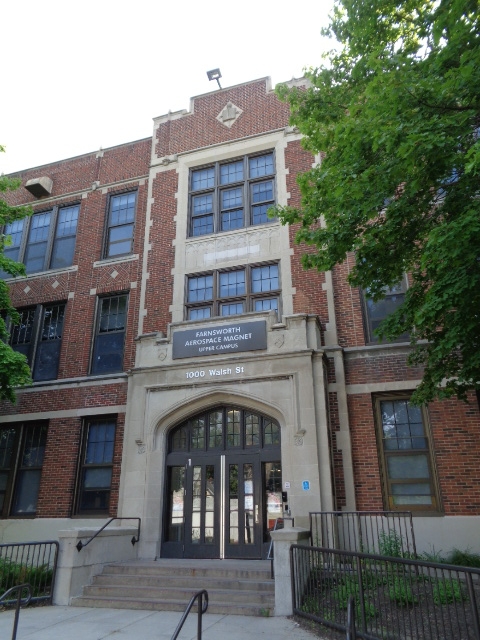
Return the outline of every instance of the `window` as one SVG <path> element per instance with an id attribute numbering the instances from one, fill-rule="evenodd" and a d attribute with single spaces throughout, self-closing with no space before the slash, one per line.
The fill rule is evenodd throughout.
<path id="1" fill-rule="evenodd" d="M 174 429 L 169 436 L 169 452 L 193 452 L 232 449 L 265 449 L 279 447 L 281 436 L 280 427 L 278 423 L 269 418 L 248 410 L 228 406 L 224 407 L 218 407 L 206 413 L 199 414 L 191 418 Z"/>
<path id="2" fill-rule="evenodd" d="M 128 295 L 122 294 L 98 299 L 97 318 L 92 360 L 91 373 L 95 375 L 120 372 L 123 370 L 123 361 Z"/>
<path id="3" fill-rule="evenodd" d="M 387 508 L 392 509 L 423 511 L 439 510 L 433 474 L 429 432 L 425 413 L 422 408 L 411 405 L 407 399 L 377 399 L 377 419 L 379 425 Z"/>
<path id="4" fill-rule="evenodd" d="M 79 481 L 77 504 L 76 512 L 81 514 L 108 513 L 110 504 L 116 424 L 114 419 L 93 420 L 88 421 L 85 425 L 81 450 Z"/>
<path id="5" fill-rule="evenodd" d="M 363 291 L 363 302 L 366 336 L 366 341 L 369 343 L 379 342 L 379 338 L 375 333 L 381 322 L 394 312 L 404 302 L 406 289 L 406 279 L 404 278 L 399 284 L 385 290 L 385 297 L 377 302 L 368 297 L 368 292 Z M 396 339 L 399 341 L 405 341 L 409 339 L 409 334 L 403 334 Z"/>
<path id="6" fill-rule="evenodd" d="M 56 207 L 48 211 L 36 213 L 30 218 L 25 218 L 5 225 L 4 234 L 10 237 L 12 243 L 5 248 L 5 255 L 14 260 L 25 264 L 27 274 L 39 272 L 51 269 L 59 269 L 71 266 L 73 262 L 79 210 L 79 205 Z M 5 272 L 2 277 L 10 277 Z"/>
<path id="7" fill-rule="evenodd" d="M 32 377 L 34 381 L 57 379 L 62 339 L 65 311 L 65 303 L 57 303 L 49 305 L 41 305 L 19 310 L 20 318 L 19 324 L 11 325 L 10 344 L 13 350 L 24 354 L 32 371 Z"/>
<path id="8" fill-rule="evenodd" d="M 124 255 L 132 253 L 133 247 L 133 240 L 136 200 L 136 192 L 129 192 L 118 195 L 111 196 L 109 202 L 109 209 L 105 255 L 105 259 Z"/>
<path id="9" fill-rule="evenodd" d="M 267 216 L 267 210 L 275 204 L 275 180 L 274 154 L 270 152 L 262 155 L 250 156 L 231 161 L 193 170 L 190 175 L 190 236 L 198 236 L 243 228 L 247 226 L 265 223 L 272 221 Z"/>
<path id="10" fill-rule="evenodd" d="M 39 489 L 47 435 L 47 423 L 25 423 L 18 425 L 4 425 L 0 427 L 0 517 L 17 516 L 32 516 L 36 514 Z"/>
<path id="11" fill-rule="evenodd" d="M 253 311 L 279 310 L 280 288 L 278 263 L 244 267 L 227 271 L 217 271 L 212 273 L 192 276 L 188 277 L 187 286 L 187 317 L 192 320 L 209 318 L 215 316 L 228 316 Z"/>

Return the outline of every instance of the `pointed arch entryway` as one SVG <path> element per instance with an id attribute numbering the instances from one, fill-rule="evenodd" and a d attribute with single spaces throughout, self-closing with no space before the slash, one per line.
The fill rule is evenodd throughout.
<path id="1" fill-rule="evenodd" d="M 232 405 L 222 404 L 197 413 L 171 429 L 167 438 L 164 526 L 161 553 L 162 557 L 195 558 L 245 558 L 258 559 L 266 557 L 270 541 L 269 532 L 282 512 L 281 440 L 279 423 L 274 419 L 257 411 Z"/>

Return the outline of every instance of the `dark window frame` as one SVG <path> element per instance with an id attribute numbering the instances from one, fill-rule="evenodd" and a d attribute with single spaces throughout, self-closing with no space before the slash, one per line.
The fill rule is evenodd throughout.
<path id="1" fill-rule="evenodd" d="M 0 518 L 32 518 L 36 516 L 48 432 L 48 421 L 34 421 L 19 423 L 5 423 L 0 426 Z M 16 503 L 20 496 L 22 489 L 22 476 L 30 473 L 37 475 L 37 480 L 33 484 L 30 476 L 29 482 L 24 485 L 30 491 L 34 485 L 35 504 L 33 509 L 27 511 L 16 508 Z M 33 444 L 32 431 L 37 440 L 37 444 L 44 445 L 39 447 L 31 447 L 35 464 L 29 464 L 29 455 L 25 451 L 27 444 Z M 7 461 L 7 449 L 4 445 L 8 436 L 7 432 L 11 433 L 10 457 Z"/>
<path id="2" fill-rule="evenodd" d="M 392 440 L 410 440 L 412 445 L 403 447 L 398 443 L 398 448 L 390 448 L 384 445 L 389 438 L 385 437 L 384 423 L 382 417 L 382 403 L 409 403 L 410 396 L 402 393 L 392 394 L 381 394 L 373 396 L 375 423 L 381 473 L 384 504 L 386 510 L 399 511 L 411 511 L 417 515 L 429 515 L 441 513 L 440 491 L 437 477 L 431 430 L 427 409 L 423 406 L 417 408 L 412 405 L 412 409 L 420 414 L 423 431 L 421 435 L 413 435 L 412 423 L 408 417 L 409 436 L 401 437 L 398 430 Z M 389 460 L 408 458 L 425 458 L 428 471 L 428 477 L 392 477 L 389 473 Z M 416 494 L 394 493 L 393 484 L 399 488 L 417 485 L 428 485 L 431 493 Z M 431 503 L 411 502 L 395 502 L 395 498 L 403 495 L 422 496 L 430 498 Z M 425 441 L 424 446 L 413 447 L 414 442 L 420 442 Z"/>
<path id="3" fill-rule="evenodd" d="M 83 422 L 82 427 L 77 470 L 73 511 L 75 516 L 97 515 L 103 517 L 110 513 L 115 461 L 115 451 L 118 432 L 118 415 L 106 415 L 86 418 Z M 107 425 L 113 428 L 113 440 L 95 441 L 104 443 L 103 449 L 105 454 L 106 443 L 111 443 L 111 459 L 89 462 L 87 460 L 89 440 L 92 428 Z M 85 479 L 88 471 L 95 471 L 110 470 L 110 485 L 85 487 Z M 102 500 L 102 496 L 98 494 L 103 494 L 103 500 L 107 503 L 97 508 L 91 508 L 83 506 L 86 499 L 96 498 Z"/>
<path id="4" fill-rule="evenodd" d="M 253 207 L 263 205 L 274 206 L 276 202 L 276 158 L 273 150 L 265 150 L 265 151 L 207 164 L 191 168 L 189 176 L 189 213 L 188 236 L 192 238 L 213 234 L 222 233 L 275 222 L 277 218 L 268 218 L 259 222 L 254 222 Z M 265 175 L 250 177 L 249 160 L 271 155 L 273 169 L 271 173 L 265 173 Z M 243 168 L 243 176 L 241 180 L 233 180 L 222 184 L 221 173 L 221 168 L 242 162 Z M 213 186 L 195 189 L 193 184 L 195 172 L 206 171 L 213 168 Z M 272 183 L 271 198 L 255 201 L 252 193 L 254 185 L 268 182 Z M 212 211 L 194 214 L 194 199 L 203 197 L 207 198 L 212 196 Z M 242 202 L 226 206 L 222 198 L 222 193 L 241 189 Z M 195 220 L 206 219 L 212 217 L 212 229 L 197 233 L 195 229 Z M 233 212 L 236 222 L 230 222 L 229 228 L 222 228 L 222 212 L 226 215 Z M 238 213 L 242 209 L 242 224 L 238 224 Z"/>
<path id="5" fill-rule="evenodd" d="M 129 304 L 129 292 L 124 291 L 111 294 L 98 296 L 96 300 L 95 322 L 89 371 L 91 375 L 104 375 L 124 372 L 124 363 Z M 114 339 L 108 339 L 107 336 L 121 336 L 123 334 L 121 352 L 121 366 L 112 366 L 108 367 L 105 363 L 105 358 L 100 362 L 102 355 L 101 350 L 102 344 L 114 343 Z M 105 322 L 105 318 L 109 318 L 114 316 L 118 317 L 120 313 L 102 314 L 104 302 L 108 301 L 111 309 L 112 301 L 119 300 L 125 298 L 124 319 L 123 327 L 110 327 L 109 321 Z M 106 330 L 102 332 L 102 327 L 108 326 Z M 118 354 L 118 344 L 115 351 Z"/>
<path id="6" fill-rule="evenodd" d="M 403 303 L 408 286 L 406 276 L 404 276 L 397 286 L 401 288 L 399 292 L 392 288 L 386 289 L 385 296 L 380 301 L 375 302 L 368 297 L 368 292 L 364 290 L 360 290 L 362 305 L 362 311 L 366 344 L 382 344 L 390 343 L 390 341 L 381 341 L 374 333 L 379 324 L 384 320 Z M 381 309 L 381 305 L 386 305 L 394 303 L 394 308 L 388 313 L 374 318 L 371 311 Z M 409 334 L 402 334 L 393 342 L 409 342 Z"/>
<path id="7" fill-rule="evenodd" d="M 65 322 L 65 317 L 67 305 L 64 301 L 51 302 L 18 309 L 21 318 L 20 323 L 16 325 L 9 321 L 10 336 L 9 343 L 13 350 L 24 354 L 31 369 L 33 382 L 38 382 L 57 379 L 61 354 Z M 29 316 L 30 322 L 26 324 L 27 316 Z"/>
<path id="8" fill-rule="evenodd" d="M 282 289 L 281 284 L 280 261 L 267 262 L 236 266 L 231 268 L 191 274 L 186 274 L 185 287 L 185 319 L 201 319 L 200 317 L 192 318 L 192 310 L 211 309 L 211 314 L 203 317 L 206 319 L 216 317 L 227 317 L 231 315 L 237 315 L 237 313 L 231 313 L 221 314 L 222 305 L 233 304 L 242 304 L 242 310 L 239 314 L 259 311 L 254 308 L 256 301 L 277 300 L 277 317 L 281 316 L 281 295 Z M 277 267 L 278 288 L 257 292 L 253 292 L 252 277 L 254 270 L 273 266 Z M 237 295 L 221 295 L 220 288 L 223 274 L 233 274 L 241 271 L 245 272 L 245 292 Z M 207 300 L 193 301 L 189 300 L 190 282 L 203 277 L 212 277 L 212 298 Z"/>
<path id="9" fill-rule="evenodd" d="M 22 223 L 22 228 L 19 243 L 12 246 L 7 246 L 4 252 L 6 256 L 26 265 L 27 275 L 31 275 L 47 271 L 65 269 L 71 267 L 74 263 L 77 233 L 81 206 L 79 202 L 57 204 L 47 209 L 36 210 L 32 215 L 11 224 Z M 65 235 L 58 235 L 61 219 L 61 213 L 66 210 L 77 208 L 75 227 L 75 232 Z M 28 270 L 28 250 L 35 245 L 45 244 L 42 269 Z M 51 214 L 46 237 L 37 242 L 30 241 L 30 235 L 34 228 L 34 224 L 43 216 Z M 63 265 L 53 264 L 65 250 L 58 249 L 64 240 L 73 240 L 73 244 L 68 263 Z M 3 273 L 1 277 L 10 278 L 10 274 Z M 2 231 L 8 235 L 7 224 Z"/>
<path id="10" fill-rule="evenodd" d="M 102 253 L 102 260 L 111 260 L 133 255 L 138 201 L 138 188 L 128 189 L 114 192 L 108 194 L 105 220 L 104 243 Z M 127 197 L 131 194 L 135 194 L 135 201 L 133 207 L 133 220 L 122 223 L 114 224 L 111 223 L 112 210 L 113 204 L 117 198 Z M 111 242 L 110 235 L 112 229 L 120 229 L 131 225 L 132 228 L 131 235 L 123 238 L 123 242 L 130 240 L 130 250 L 128 251 L 112 254 L 110 250 L 111 246 L 115 244 L 120 244 L 120 241 L 116 242 Z"/>

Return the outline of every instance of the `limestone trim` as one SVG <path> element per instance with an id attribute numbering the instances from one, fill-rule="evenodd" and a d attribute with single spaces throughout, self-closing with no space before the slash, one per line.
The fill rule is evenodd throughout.
<path id="1" fill-rule="evenodd" d="M 121 414 L 126 412 L 126 405 L 117 405 L 113 406 L 99 406 L 66 410 L 27 413 L 7 416 L 0 416 L 0 423 L 8 423 L 30 421 L 37 420 L 70 418 L 92 416 L 111 414 Z"/>

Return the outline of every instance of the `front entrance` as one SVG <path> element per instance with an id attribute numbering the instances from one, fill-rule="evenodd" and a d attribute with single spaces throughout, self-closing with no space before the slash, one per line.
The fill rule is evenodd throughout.
<path id="1" fill-rule="evenodd" d="M 167 483 L 165 525 L 162 546 L 162 557 L 207 558 L 246 558 L 257 559 L 266 557 L 270 540 L 269 533 L 278 518 L 282 516 L 281 485 L 280 428 L 276 421 L 251 411 L 230 407 L 218 407 L 192 418 L 175 428 L 170 434 L 166 473 Z"/>

